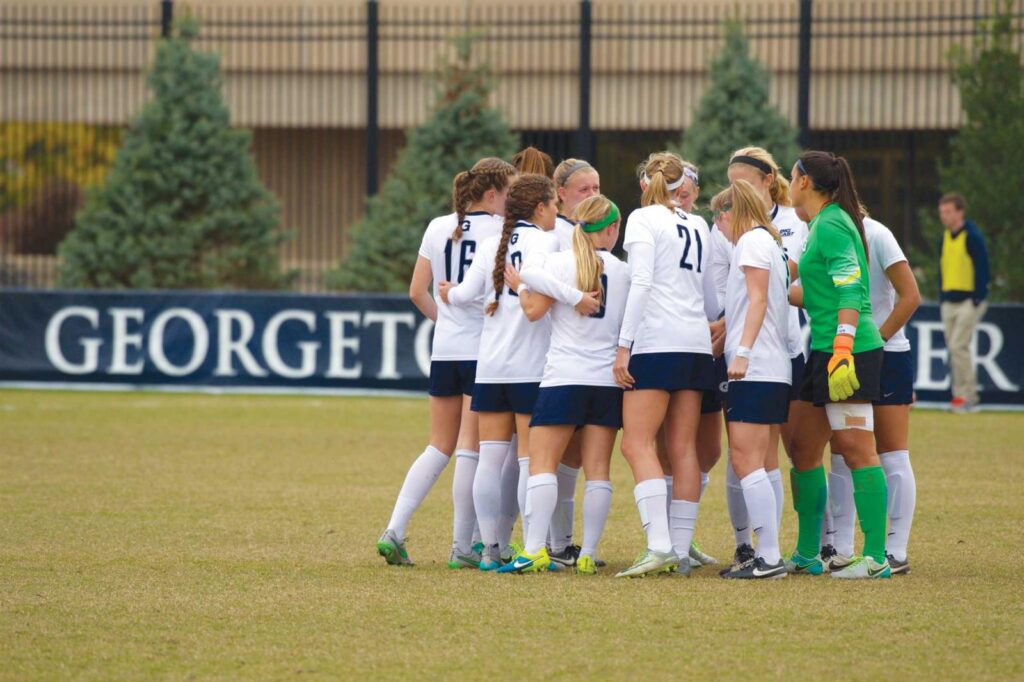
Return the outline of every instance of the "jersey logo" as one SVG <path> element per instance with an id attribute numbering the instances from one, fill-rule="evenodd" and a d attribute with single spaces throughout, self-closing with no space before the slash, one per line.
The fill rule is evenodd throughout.
<path id="1" fill-rule="evenodd" d="M 792 236 L 793 232 L 792 229 L 785 229 L 780 231 L 780 236 L 786 237 L 791 236 Z"/>

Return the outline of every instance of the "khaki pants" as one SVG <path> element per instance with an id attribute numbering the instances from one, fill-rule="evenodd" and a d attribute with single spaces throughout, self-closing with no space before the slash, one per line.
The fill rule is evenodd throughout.
<path id="1" fill-rule="evenodd" d="M 970 299 L 962 302 L 942 302 L 940 306 L 940 315 L 944 326 L 946 343 L 949 355 L 949 364 L 952 377 L 952 394 L 954 398 L 962 398 L 970 402 L 978 402 L 978 395 L 975 366 L 971 351 L 971 343 L 975 329 L 987 309 L 987 303 L 983 302 L 976 307 Z"/>

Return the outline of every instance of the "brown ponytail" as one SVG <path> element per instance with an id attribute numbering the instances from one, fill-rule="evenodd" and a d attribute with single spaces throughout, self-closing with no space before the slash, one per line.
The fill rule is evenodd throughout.
<path id="1" fill-rule="evenodd" d="M 547 154 L 531 146 L 524 149 L 516 153 L 512 158 L 512 163 L 520 174 L 537 174 L 544 175 L 550 178 L 554 175 L 555 166 L 551 157 Z"/>
<path id="2" fill-rule="evenodd" d="M 829 201 L 839 206 L 853 221 L 861 238 L 866 258 L 869 259 L 868 246 L 863 223 L 862 204 L 858 195 L 852 173 L 847 160 L 830 152 L 814 151 L 807 151 L 800 154 L 796 171 L 808 176 L 812 183 L 815 191 L 826 196 Z"/>
<path id="3" fill-rule="evenodd" d="M 502 191 L 516 172 L 515 167 L 501 159 L 493 157 L 487 157 L 478 161 L 470 170 L 458 173 L 453 180 L 452 204 L 457 220 L 457 225 L 451 237 L 452 241 L 460 241 L 463 231 L 462 226 L 468 206 L 482 199 L 485 193 L 491 189 Z"/>
<path id="4" fill-rule="evenodd" d="M 656 204 L 660 204 L 671 210 L 675 209 L 675 204 L 672 199 L 672 192 L 668 189 L 668 185 L 676 182 L 683 177 L 683 161 L 675 154 L 666 151 L 651 154 L 643 166 L 641 177 L 647 176 L 647 185 L 643 192 L 640 205 L 644 207 Z"/>
<path id="5" fill-rule="evenodd" d="M 554 183 L 547 176 L 536 174 L 523 174 L 518 177 L 509 188 L 502 231 L 492 273 L 492 281 L 494 289 L 494 301 L 488 304 L 485 313 L 491 316 L 495 314 L 504 285 L 504 272 L 510 238 L 516 223 L 521 220 L 531 220 L 538 205 L 553 200 L 556 194 Z"/>

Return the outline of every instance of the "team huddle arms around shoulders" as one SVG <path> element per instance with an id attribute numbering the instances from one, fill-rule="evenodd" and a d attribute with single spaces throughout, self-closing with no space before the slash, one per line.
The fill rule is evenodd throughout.
<path id="1" fill-rule="evenodd" d="M 718 561 L 701 550 L 694 538 L 702 497 L 721 454 L 723 422 L 727 436 L 726 497 L 735 540 L 735 555 L 717 572 L 725 579 L 779 579 L 795 574 L 869 580 L 909 572 L 907 548 L 917 493 L 907 442 L 914 376 L 904 327 L 921 299 L 907 260 L 889 229 L 866 214 L 845 159 L 826 152 L 803 152 L 787 173 L 764 148 L 746 147 L 729 159 L 727 188 L 711 199 L 712 227 L 693 209 L 701 191 L 698 168 L 670 152 L 653 153 L 637 167 L 640 207 L 624 217 L 615 203 L 600 193 L 600 174 L 587 160 L 567 159 L 556 166 L 548 155 L 530 147 L 511 159 L 484 158 L 453 179 L 452 213 L 433 219 L 425 231 L 410 283 L 410 298 L 424 315 L 435 321 L 429 384 L 430 431 L 427 445 L 409 469 L 376 550 L 391 565 L 414 565 L 406 548 L 406 526 L 448 464 L 454 460 L 452 541 L 448 568 L 519 574 L 564 571 L 592 577 L 607 565 L 599 553 L 613 494 L 610 474 L 616 437 L 634 479 L 633 494 L 643 532 L 643 545 L 632 563 L 610 556 L 618 577 L 681 576 Z M 796 548 L 785 557 L 778 541 L 785 496 L 778 456 L 780 443 L 790 460 L 791 500 L 799 524 Z M 575 530 L 577 480 L 581 469 L 585 477 L 581 530 Z M 860 554 L 852 545 L 857 518 L 865 538 Z M 824 470 L 825 444 L 831 445 L 831 473 Z M 612 253 L 620 242 L 627 261 Z"/>

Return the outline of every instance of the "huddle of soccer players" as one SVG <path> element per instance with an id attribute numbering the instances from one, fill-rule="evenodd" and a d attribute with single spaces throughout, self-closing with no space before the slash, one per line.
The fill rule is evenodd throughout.
<path id="1" fill-rule="evenodd" d="M 910 570 L 906 552 L 917 492 L 907 443 L 913 378 L 905 325 L 921 300 L 913 275 L 891 231 L 866 215 L 845 159 L 826 152 L 803 152 L 787 177 L 768 151 L 750 146 L 733 153 L 728 168 L 729 186 L 713 198 L 714 229 L 692 211 L 700 189 L 697 168 L 670 152 L 653 153 L 638 168 L 641 207 L 627 216 L 622 243 L 629 265 L 612 254 L 623 218 L 615 204 L 600 193 L 600 174 L 587 161 L 568 159 L 555 168 L 549 156 L 530 147 L 507 161 L 485 158 L 453 180 L 453 213 L 434 219 L 425 231 L 410 286 L 410 298 L 436 325 L 430 366 L 430 442 L 410 468 L 376 551 L 391 565 L 412 565 L 405 547 L 405 527 L 453 455 L 454 537 L 448 566 L 506 573 L 544 572 L 568 568 L 592 576 L 604 565 L 597 553 L 611 503 L 610 463 L 617 433 L 622 428 L 621 451 L 635 478 L 634 497 L 646 538 L 645 551 L 617 576 L 688 575 L 693 567 L 716 563 L 693 542 L 701 497 L 720 454 L 722 411 L 728 438 L 726 491 L 736 545 L 733 563 L 718 573 L 727 579 L 775 579 L 794 573 L 850 578 L 883 578 Z M 777 454 L 780 441 L 791 460 L 792 503 L 799 519 L 797 549 L 785 560 L 778 544 L 784 495 Z M 582 546 L 572 545 L 575 490 L 580 467 L 585 473 Z M 800 309 L 810 318 L 810 355 L 805 361 Z M 865 537 L 862 555 L 853 554 L 855 513 Z M 521 517 L 523 544 L 511 541 L 516 518 Z M 828 478 L 822 463 L 826 442 L 833 452 Z"/>

